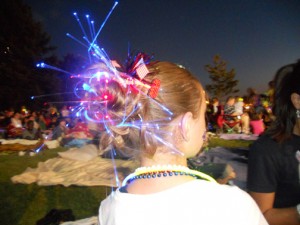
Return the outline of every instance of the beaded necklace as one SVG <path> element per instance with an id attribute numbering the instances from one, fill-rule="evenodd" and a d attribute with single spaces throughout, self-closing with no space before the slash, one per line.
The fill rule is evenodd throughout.
<path id="1" fill-rule="evenodd" d="M 147 167 L 140 167 L 136 169 L 134 173 L 130 174 L 123 180 L 122 185 L 123 186 L 124 186 L 133 181 L 137 179 L 144 179 L 159 178 L 163 177 L 172 176 L 185 175 L 194 177 L 198 179 L 204 179 L 208 181 L 217 183 L 215 179 L 206 174 L 199 171 L 189 169 L 189 168 L 185 166 L 175 165 L 153 165 L 155 166 Z"/>

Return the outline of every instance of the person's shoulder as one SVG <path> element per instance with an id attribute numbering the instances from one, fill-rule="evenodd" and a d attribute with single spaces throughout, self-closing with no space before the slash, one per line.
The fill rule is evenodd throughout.
<path id="1" fill-rule="evenodd" d="M 277 143 L 272 137 L 266 134 L 264 134 L 260 136 L 257 140 L 253 142 L 253 145 L 265 145 L 267 146 L 272 145 L 276 145 Z"/>
<path id="2" fill-rule="evenodd" d="M 202 180 L 195 180 L 194 182 L 190 182 L 189 184 L 194 187 L 198 190 L 203 189 L 201 190 L 206 189 L 210 192 L 222 195 L 225 197 L 236 196 L 236 195 L 241 196 L 248 198 L 248 194 L 244 191 L 238 187 L 233 185 L 225 185 L 213 182 L 206 181 Z"/>
<path id="3" fill-rule="evenodd" d="M 199 189 L 203 192 L 206 188 L 208 196 L 209 195 L 211 195 L 220 202 L 226 203 L 227 206 L 232 208 L 233 209 L 237 210 L 241 209 L 242 211 L 247 210 L 253 210 L 258 212 L 260 210 L 258 210 L 254 201 L 247 192 L 243 190 L 236 186 L 232 185 L 214 183 L 210 182 L 206 182 L 206 186 L 204 190 L 203 184 L 199 183 Z"/>
<path id="4" fill-rule="evenodd" d="M 280 144 L 275 140 L 271 137 L 268 135 L 264 134 L 261 136 L 255 141 L 250 145 L 249 150 L 249 156 L 251 155 L 255 155 L 257 154 L 261 156 L 262 155 L 268 156 L 270 157 L 276 152 L 280 149 Z"/>

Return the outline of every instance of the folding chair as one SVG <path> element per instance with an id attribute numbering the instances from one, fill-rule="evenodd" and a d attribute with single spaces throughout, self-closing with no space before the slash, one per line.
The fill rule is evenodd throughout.
<path id="1" fill-rule="evenodd" d="M 233 132 L 241 133 L 241 120 L 239 116 L 234 116 L 224 115 L 223 127 L 223 131 L 224 131 L 224 127 L 227 133 L 235 133 Z"/>
<path id="2" fill-rule="evenodd" d="M 241 119 L 239 116 L 226 115 L 222 113 L 221 113 L 218 118 L 217 121 L 218 126 L 221 132 L 231 133 L 238 132 L 236 133 L 241 133 L 241 128 L 242 124 Z"/>

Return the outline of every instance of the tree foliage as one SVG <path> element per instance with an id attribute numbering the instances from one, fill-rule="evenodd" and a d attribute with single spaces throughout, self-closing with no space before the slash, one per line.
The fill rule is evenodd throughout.
<path id="1" fill-rule="evenodd" d="M 22 105 L 26 105 L 30 107 L 40 103 L 39 100 L 32 101 L 30 97 L 45 95 L 52 93 L 59 92 L 60 86 L 60 80 L 56 77 L 57 73 L 53 71 L 37 69 L 35 65 L 38 61 L 42 60 L 50 64 L 54 65 L 58 63 L 57 58 L 51 54 L 55 48 L 50 45 L 50 37 L 47 33 L 43 31 L 42 23 L 34 21 L 30 7 L 25 4 L 20 0 L 1 0 L 0 17 L 0 80 L 0 107 L 3 109 L 10 107 L 17 109 Z M 57 98 L 53 97 L 46 100 L 53 100 Z"/>
<path id="2" fill-rule="evenodd" d="M 208 73 L 212 83 L 207 85 L 206 86 L 206 90 L 212 95 L 216 97 L 220 98 L 227 95 L 239 92 L 239 90 L 235 88 L 237 87 L 239 81 L 234 79 L 236 74 L 234 69 L 232 69 L 228 71 L 227 68 L 227 64 L 224 60 L 223 61 L 219 55 L 215 55 L 213 59 L 213 64 L 211 65 L 205 65 L 205 68 Z"/>

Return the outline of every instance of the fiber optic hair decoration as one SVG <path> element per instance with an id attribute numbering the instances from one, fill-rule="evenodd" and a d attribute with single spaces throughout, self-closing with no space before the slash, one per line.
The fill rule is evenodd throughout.
<path id="1" fill-rule="evenodd" d="M 98 44 L 97 39 L 104 25 L 108 19 L 111 13 L 118 3 L 115 3 L 97 32 L 96 32 L 93 21 L 90 21 L 90 16 L 86 15 L 87 22 L 90 32 L 90 38 L 77 14 L 73 14 L 79 24 L 84 36 L 81 42 L 69 33 L 66 35 L 87 48 L 87 53 L 91 66 L 82 74 L 75 79 L 79 80 L 77 85 L 74 89 L 74 94 L 79 99 L 78 104 L 74 109 L 76 115 L 83 116 L 89 121 L 99 124 L 102 129 L 100 136 L 100 143 L 99 147 L 101 151 L 117 149 L 133 154 L 140 150 L 145 153 L 154 154 L 158 147 L 162 146 L 178 154 L 182 154 L 172 139 L 177 139 L 172 137 L 178 124 L 172 123 L 173 119 L 181 115 L 186 112 L 191 112 L 195 118 L 198 116 L 201 104 L 205 104 L 203 89 L 198 80 L 186 69 L 173 63 L 167 62 L 152 62 L 153 57 L 142 52 L 135 54 L 129 54 L 127 59 L 124 65 L 120 65 L 118 62 L 111 60 L 103 48 Z M 48 65 L 42 62 L 37 64 L 36 67 L 54 69 L 72 76 L 75 74 Z"/>
<path id="2" fill-rule="evenodd" d="M 178 123 L 172 123 L 173 119 L 187 112 L 191 112 L 196 119 L 198 117 L 201 104 L 205 104 L 205 95 L 201 85 L 195 77 L 187 70 L 173 63 L 167 62 L 155 62 L 147 64 L 147 75 L 142 78 L 134 78 L 137 76 L 132 69 L 134 76 L 130 76 L 126 73 L 120 73 L 121 79 L 111 79 L 107 82 L 103 82 L 103 89 L 100 89 L 106 92 L 107 98 L 114 95 L 112 103 L 105 102 L 100 99 L 99 102 L 104 103 L 101 111 L 103 112 L 103 123 L 107 131 L 101 134 L 100 149 L 104 150 L 107 146 L 111 145 L 117 148 L 128 148 L 128 142 L 133 151 L 137 149 L 144 153 L 152 155 L 156 152 L 157 148 L 161 146 L 178 154 L 182 154 L 178 149 L 172 138 L 175 134 Z M 153 84 L 155 79 L 161 81 L 156 97 L 149 96 L 149 84 Z M 100 92 L 96 90 L 97 96 L 103 96 Z M 94 89 L 99 91 L 99 88 Z"/>

